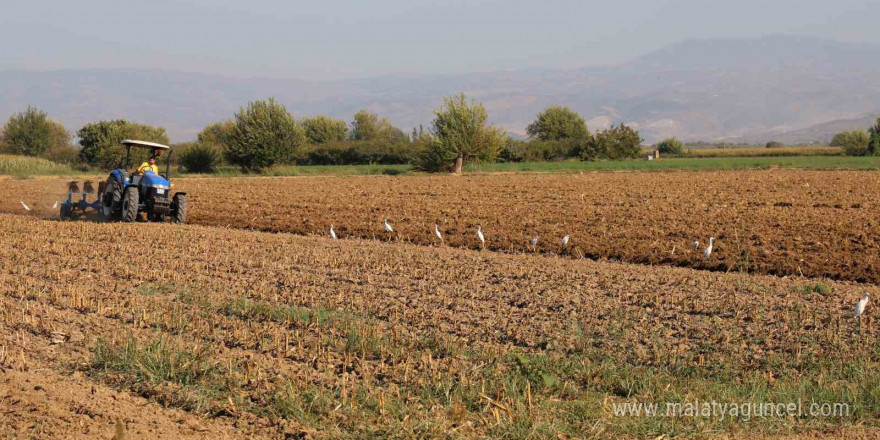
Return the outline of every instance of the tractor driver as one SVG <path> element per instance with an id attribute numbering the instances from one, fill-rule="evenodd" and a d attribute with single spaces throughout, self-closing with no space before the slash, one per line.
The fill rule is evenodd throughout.
<path id="1" fill-rule="evenodd" d="M 144 175 L 148 171 L 152 171 L 153 173 L 158 175 L 158 168 L 156 164 L 156 159 L 155 155 L 149 158 L 148 162 L 142 163 L 135 173 L 138 175 Z"/>

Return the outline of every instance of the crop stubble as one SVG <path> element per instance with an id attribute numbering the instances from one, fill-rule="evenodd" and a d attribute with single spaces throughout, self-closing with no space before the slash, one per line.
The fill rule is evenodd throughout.
<path id="1" fill-rule="evenodd" d="M 1 365 L 16 369 L 43 367 L 86 371 L 92 378 L 198 414 L 238 418 L 258 434 L 277 436 L 307 434 L 332 438 L 368 436 L 441 437 L 523 436 L 525 432 L 552 439 L 580 434 L 653 436 L 670 430 L 687 436 L 717 432 L 719 426 L 686 420 L 664 425 L 636 426 L 607 414 L 606 399 L 662 400 L 682 391 L 694 397 L 729 379 L 746 392 L 769 388 L 782 395 L 810 386 L 847 396 L 862 408 L 855 420 L 874 427 L 877 415 L 867 406 L 878 393 L 876 376 L 878 328 L 868 319 L 860 329 L 850 316 L 851 305 L 865 287 L 846 283 L 825 283 L 818 289 L 815 281 L 560 259 L 344 240 L 340 241 L 190 226 L 132 225 L 44 221 L 0 214 L 0 274 L 3 345 Z M 120 355 L 157 344 L 201 354 L 175 366 L 181 370 L 200 364 L 193 381 L 120 367 Z M 840 429 L 839 421 L 800 420 L 795 429 Z M 53 332 L 84 335 L 83 340 L 52 345 Z M 850 376 L 852 367 L 865 369 L 864 384 Z"/>

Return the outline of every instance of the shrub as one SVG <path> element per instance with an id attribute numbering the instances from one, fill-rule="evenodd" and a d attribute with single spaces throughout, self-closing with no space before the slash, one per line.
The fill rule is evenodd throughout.
<path id="1" fill-rule="evenodd" d="M 856 130 L 848 132 L 842 132 L 835 135 L 829 145 L 843 149 L 844 153 L 849 156 L 864 156 L 868 154 L 870 142 L 869 134 L 861 130 Z"/>
<path id="2" fill-rule="evenodd" d="M 246 171 L 260 171 L 279 163 L 287 163 L 293 161 L 299 147 L 306 143 L 303 131 L 286 108 L 272 99 L 252 102 L 235 115 L 235 124 L 230 131 L 227 138 L 226 156 L 230 163 L 236 164 Z"/>
<path id="3" fill-rule="evenodd" d="M 190 147 L 186 148 L 180 155 L 177 161 L 182 169 L 187 172 L 194 173 L 209 173 L 213 172 L 215 168 L 221 161 L 221 154 L 215 147 L 200 143 L 196 143 Z"/>
<path id="4" fill-rule="evenodd" d="M 508 139 L 500 150 L 497 158 L 499 162 L 535 162 L 563 160 L 570 157 L 578 157 L 582 148 L 586 141 L 569 140 L 543 141 L 537 140 L 527 141 Z"/>
<path id="5" fill-rule="evenodd" d="M 304 147 L 297 160 L 299 165 L 355 165 L 378 164 L 386 165 L 411 163 L 416 158 L 416 151 L 413 145 L 409 143 L 390 143 L 378 141 L 340 141 L 338 142 L 329 142 L 319 145 L 311 145 Z"/>
<path id="6" fill-rule="evenodd" d="M 641 147 L 642 139 L 637 131 L 623 124 L 598 132 L 589 141 L 581 152 L 581 160 L 611 159 L 636 158 L 641 155 Z"/>
<path id="7" fill-rule="evenodd" d="M 873 125 L 868 129 L 869 139 L 869 143 L 867 148 L 866 155 L 871 155 L 873 156 L 880 155 L 880 117 L 878 117 L 874 125 Z"/>
<path id="8" fill-rule="evenodd" d="M 674 138 L 669 138 L 655 145 L 654 149 L 658 150 L 661 154 L 665 154 L 676 155 L 683 154 L 684 150 L 684 146 L 683 142 L 678 139 L 673 137 Z"/>
<path id="9" fill-rule="evenodd" d="M 48 119 L 47 113 L 29 106 L 26 111 L 11 116 L 6 125 L 0 138 L 0 145 L 3 151 L 8 153 L 31 156 L 39 156 L 52 149 L 67 146 L 70 141 L 70 133 L 60 124 Z"/>
<path id="10" fill-rule="evenodd" d="M 781 142 L 775 141 L 771 141 L 766 143 L 765 147 L 768 148 L 782 148 L 786 146 Z"/>

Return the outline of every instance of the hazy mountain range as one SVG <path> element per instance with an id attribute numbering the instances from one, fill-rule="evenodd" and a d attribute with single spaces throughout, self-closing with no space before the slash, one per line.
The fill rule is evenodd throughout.
<path id="1" fill-rule="evenodd" d="M 362 107 L 385 116 L 406 132 L 422 123 L 427 127 L 444 96 L 463 92 L 486 106 L 492 122 L 519 136 L 540 110 L 554 104 L 568 105 L 586 118 L 591 131 L 621 122 L 637 126 L 648 143 L 673 135 L 686 140 L 782 141 L 789 142 L 827 141 L 839 129 L 864 128 L 880 110 L 880 45 L 850 44 L 809 37 L 772 36 L 756 39 L 687 40 L 619 65 L 568 70 L 534 69 L 465 75 L 437 75 L 395 76 L 327 81 L 308 81 L 278 78 L 240 78 L 217 74 L 176 72 L 172 66 L 159 66 L 154 70 L 116 70 L 0 71 L 0 118 L 4 119 L 30 105 L 42 108 L 73 131 L 90 121 L 120 118 L 166 127 L 174 142 L 191 140 L 206 123 L 229 118 L 248 101 L 274 96 L 297 116 L 324 114 L 348 120 Z"/>

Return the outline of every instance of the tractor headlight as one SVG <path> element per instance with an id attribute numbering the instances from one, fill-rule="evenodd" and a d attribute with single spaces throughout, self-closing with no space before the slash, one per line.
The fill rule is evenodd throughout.
<path id="1" fill-rule="evenodd" d="M 166 190 L 161 188 L 157 188 L 156 191 L 157 194 L 160 195 L 164 195 L 166 191 Z"/>

